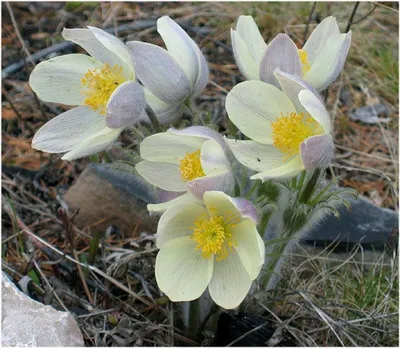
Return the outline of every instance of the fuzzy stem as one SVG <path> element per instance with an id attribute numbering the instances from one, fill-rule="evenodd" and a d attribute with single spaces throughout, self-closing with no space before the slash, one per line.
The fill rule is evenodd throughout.
<path id="1" fill-rule="evenodd" d="M 190 338 L 196 339 L 201 325 L 201 317 L 200 298 L 194 300 L 189 302 L 189 314 L 187 332 Z"/>
<path id="2" fill-rule="evenodd" d="M 154 128 L 154 129 L 157 133 L 162 131 L 161 128 L 160 124 L 154 112 L 150 106 L 148 104 L 146 107 L 146 111 L 151 123 Z"/>
<path id="3" fill-rule="evenodd" d="M 283 234 L 284 241 L 277 243 L 277 247 L 273 250 L 272 255 L 273 255 L 271 260 L 269 263 L 264 275 L 261 280 L 261 284 L 264 289 L 268 290 L 271 280 L 275 274 L 280 271 L 277 268 L 278 265 L 283 263 L 279 263 L 286 249 L 288 244 L 290 241 L 290 239 L 286 239 L 287 235 L 288 234 Z"/>
<path id="4" fill-rule="evenodd" d="M 319 178 L 321 173 L 321 168 L 316 168 L 318 169 L 315 169 L 313 174 L 309 181 L 307 183 L 305 188 L 301 194 L 299 200 L 300 203 L 304 203 L 308 202 L 314 191 Z"/>

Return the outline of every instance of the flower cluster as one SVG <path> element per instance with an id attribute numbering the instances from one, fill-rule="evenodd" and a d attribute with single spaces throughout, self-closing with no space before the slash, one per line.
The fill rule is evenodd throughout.
<path id="1" fill-rule="evenodd" d="M 191 126 L 183 128 L 182 115 L 192 112 L 196 96 L 204 90 L 209 78 L 209 70 L 204 56 L 196 44 L 177 23 L 166 16 L 157 21 L 157 30 L 165 43 L 167 50 L 152 44 L 135 41 L 124 43 L 117 38 L 97 28 L 77 29 L 63 29 L 63 37 L 83 47 L 89 54 L 70 54 L 39 63 L 30 76 L 30 86 L 43 101 L 77 106 L 51 120 L 37 132 L 32 142 L 33 148 L 52 153 L 65 153 L 61 159 L 71 160 L 99 152 L 109 147 L 124 129 L 138 127 L 155 116 L 165 131 L 145 137 L 139 147 L 140 160 L 134 163 L 137 173 L 156 189 L 162 190 L 167 200 L 148 205 L 148 211 L 162 214 L 158 224 L 156 243 L 159 250 L 155 267 L 156 280 L 161 290 L 173 301 L 189 301 L 199 298 L 207 288 L 212 299 L 223 308 L 235 308 L 242 302 L 265 264 L 264 219 L 260 219 L 263 197 L 250 201 L 257 185 L 272 179 L 280 181 L 295 178 L 294 188 L 300 190 L 307 177 L 311 177 L 299 199 L 306 205 L 316 179 L 332 160 L 334 147 L 331 135 L 331 120 L 319 93 L 335 80 L 342 69 L 350 46 L 351 33 L 341 34 L 335 18 L 329 16 L 319 24 L 301 49 L 287 34 L 278 34 L 267 46 L 251 16 L 240 16 L 231 34 L 234 55 L 239 69 L 247 81 L 237 84 L 227 95 L 225 109 L 230 120 L 241 133 L 223 136 L 217 131 L 191 118 Z"/>

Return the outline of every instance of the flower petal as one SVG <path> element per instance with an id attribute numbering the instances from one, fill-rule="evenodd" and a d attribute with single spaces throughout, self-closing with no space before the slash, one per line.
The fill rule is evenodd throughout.
<path id="1" fill-rule="evenodd" d="M 147 120 L 147 116 L 145 112 L 145 108 L 146 104 L 142 87 L 137 82 L 131 81 L 126 81 L 119 86 L 112 94 L 106 106 L 107 113 L 106 114 L 106 123 L 109 128 L 119 128 L 129 126 L 137 123 L 141 121 Z"/>
<path id="2" fill-rule="evenodd" d="M 125 63 L 132 73 L 131 79 L 135 79 L 134 71 L 135 73 L 135 67 L 133 59 L 131 54 L 129 50 L 126 46 L 121 40 L 114 36 L 96 27 L 88 26 L 89 29 L 95 36 L 105 48 L 114 53 Z"/>
<path id="3" fill-rule="evenodd" d="M 32 72 L 29 79 L 29 83 L 32 89 L 42 101 L 48 102 L 61 103 L 67 105 L 84 105 L 85 96 L 81 93 L 82 87 L 82 79 L 89 70 L 101 66 L 100 62 L 86 55 L 80 54 L 69 54 L 63 56 L 52 58 L 37 65 Z"/>
<path id="4" fill-rule="evenodd" d="M 285 179 L 294 177 L 304 169 L 304 166 L 300 156 L 298 154 L 292 159 L 286 163 L 279 167 L 274 168 L 252 176 L 249 178 L 253 180 L 257 179 L 261 179 L 263 183 L 264 182 L 269 179 Z"/>
<path id="5" fill-rule="evenodd" d="M 174 59 L 169 54 L 166 50 L 154 45 L 135 41 L 127 42 L 127 45 L 131 51 L 134 57 L 136 65 L 136 72 L 138 77 L 145 87 L 146 87 L 157 97 L 167 103 L 175 103 L 184 101 L 190 91 L 190 81 L 182 69 Z"/>
<path id="6" fill-rule="evenodd" d="M 175 198 L 165 202 L 156 204 L 148 204 L 147 207 L 150 213 L 158 213 L 163 212 L 170 208 L 179 203 L 193 203 L 202 204 L 203 202 L 204 201 L 198 199 L 194 196 L 191 194 L 187 192 L 187 193 L 182 194 Z"/>
<path id="7" fill-rule="evenodd" d="M 245 42 L 235 30 L 231 29 L 231 38 L 232 46 L 236 63 L 240 71 L 244 77 L 248 80 L 259 80 L 259 67 L 253 59 L 252 55 L 251 55 L 248 47 Z"/>
<path id="8" fill-rule="evenodd" d="M 158 98 L 147 89 L 148 88 L 142 87 L 145 95 L 145 100 L 147 104 L 148 104 L 155 114 L 158 120 L 162 124 L 170 124 L 181 116 L 183 111 L 183 105 L 180 103 L 176 103 L 170 104 L 163 101 Z"/>
<path id="9" fill-rule="evenodd" d="M 302 75 L 302 66 L 297 48 L 294 42 L 285 34 L 278 34 L 271 42 L 268 46 L 261 61 L 260 70 L 260 79 L 279 88 L 279 84 L 273 73 L 276 68 L 278 68 L 284 72 L 301 77 Z"/>
<path id="10" fill-rule="evenodd" d="M 204 193 L 211 190 L 219 191 L 227 193 L 231 193 L 234 187 L 235 182 L 233 175 L 231 171 L 226 171 L 216 175 L 200 177 L 191 181 L 187 182 L 187 187 L 188 191 L 196 197 L 200 199 L 202 198 Z"/>
<path id="11" fill-rule="evenodd" d="M 157 20 L 157 30 L 162 37 L 166 45 L 169 54 L 173 57 L 183 70 L 190 81 L 193 88 L 192 92 L 194 95 L 200 93 L 205 87 L 208 81 L 209 72 L 206 60 L 204 56 L 197 45 L 179 25 L 167 16 L 163 16 Z"/>
<path id="12" fill-rule="evenodd" d="M 204 193 L 203 200 L 206 207 L 210 211 L 216 208 L 218 215 L 231 217 L 232 219 L 237 218 L 241 219 L 246 218 L 251 219 L 254 223 L 258 223 L 258 214 L 256 209 L 254 205 L 249 201 L 245 199 L 241 198 L 234 198 L 222 192 L 218 191 L 209 191 Z"/>
<path id="13" fill-rule="evenodd" d="M 243 141 L 231 139 L 226 139 L 226 140 L 236 159 L 242 164 L 247 167 L 257 171 L 262 172 L 268 170 L 272 168 L 278 167 L 283 163 L 285 155 L 279 150 L 272 145 L 267 145 L 256 142 L 249 140 L 243 140 Z"/>
<path id="14" fill-rule="evenodd" d="M 104 150 L 112 144 L 118 137 L 122 130 L 122 128 L 117 129 L 113 129 L 106 127 L 101 131 L 87 138 L 80 143 L 72 150 L 64 155 L 61 159 L 71 161 L 75 159 L 83 157 L 97 153 Z"/>
<path id="15" fill-rule="evenodd" d="M 329 16 L 320 23 L 317 26 L 313 31 L 307 41 L 303 47 L 303 50 L 307 51 L 307 56 L 310 63 L 312 65 L 316 58 L 322 50 L 326 43 L 329 37 L 333 35 L 340 34 L 339 28 L 336 20 L 334 16 Z"/>
<path id="16" fill-rule="evenodd" d="M 164 245 L 157 255 L 155 267 L 155 274 L 157 283 L 160 289 L 169 297 L 171 301 L 190 301 L 198 298 L 205 290 L 210 281 L 213 271 L 213 257 L 206 259 L 196 249 L 196 241 L 187 236 L 175 239 Z"/>
<path id="17" fill-rule="evenodd" d="M 293 75 L 287 74 L 283 72 L 278 68 L 273 72 L 280 85 L 283 92 L 290 98 L 298 113 L 301 113 L 306 111 L 303 106 L 300 102 L 298 96 L 300 91 L 305 89 L 311 91 L 318 98 L 322 101 L 320 96 L 314 87 L 313 87 L 303 80 Z"/>
<path id="18" fill-rule="evenodd" d="M 216 141 L 224 150 L 224 151 L 228 150 L 228 149 L 221 134 L 214 130 L 208 127 L 202 126 L 192 126 L 182 129 L 170 128 L 167 132 L 178 135 L 183 135 L 203 138 Z"/>
<path id="19" fill-rule="evenodd" d="M 64 28 L 62 32 L 63 39 L 73 42 L 77 44 L 87 51 L 92 57 L 104 63 L 108 62 L 111 67 L 115 65 L 125 66 L 126 65 L 124 61 L 112 51 L 106 48 L 96 37 L 93 32 L 89 29 L 68 29 Z M 132 76 L 127 76 L 127 78 L 132 78 Z"/>
<path id="20" fill-rule="evenodd" d="M 207 140 L 202 144 L 201 153 L 201 165 L 204 172 L 207 176 L 215 175 L 220 174 L 227 171 L 230 171 L 230 165 L 225 155 L 225 152 L 217 142 L 213 140 Z"/>
<path id="21" fill-rule="evenodd" d="M 307 111 L 323 128 L 326 133 L 330 133 L 331 129 L 331 121 L 328 113 L 320 99 L 316 97 L 316 95 L 310 91 L 303 90 L 300 91 L 298 96 L 299 100 L 302 105 Z"/>
<path id="22" fill-rule="evenodd" d="M 142 158 L 149 161 L 172 163 L 173 164 L 179 164 L 186 154 L 191 153 L 200 149 L 201 149 L 204 139 L 190 136 L 181 136 L 173 134 L 169 132 L 164 132 L 162 133 L 154 134 L 144 139 L 140 145 L 140 153 Z"/>
<path id="23" fill-rule="evenodd" d="M 270 124 L 283 114 L 286 115 L 287 113 L 296 112 L 296 110 L 289 98 L 281 91 L 277 88 L 269 84 L 259 81 L 245 81 L 235 86 L 229 93 L 226 100 L 226 110 L 231 121 L 238 127 L 240 131 L 248 137 L 262 144 L 272 144 L 271 136 L 272 132 Z"/>
<path id="24" fill-rule="evenodd" d="M 314 86 L 319 91 L 323 90 L 336 79 L 343 68 L 350 47 L 351 39 L 351 31 L 346 34 L 341 34 L 330 36 L 324 47 L 316 58 L 310 69 L 304 77 L 305 81 Z"/>
<path id="25" fill-rule="evenodd" d="M 228 257 L 218 262 L 214 261 L 214 268 L 212 277 L 209 286 L 209 291 L 212 298 L 216 304 L 226 309 L 231 309 L 236 307 L 243 301 L 250 289 L 252 281 L 250 277 L 246 271 L 238 254 L 234 249 L 228 256 Z"/>
<path id="26" fill-rule="evenodd" d="M 178 203 L 166 211 L 161 217 L 158 224 L 156 239 L 156 247 L 161 248 L 171 240 L 176 238 L 193 235 L 194 222 L 200 215 L 208 216 L 208 212 L 202 205 L 194 203 Z"/>
<path id="27" fill-rule="evenodd" d="M 313 169 L 319 167 L 327 167 L 333 157 L 334 151 L 334 145 L 330 134 L 319 135 L 310 137 L 303 141 L 300 145 L 301 156 L 304 166 L 306 170 Z"/>
<path id="28" fill-rule="evenodd" d="M 259 68 L 264 52 L 267 46 L 252 16 L 241 15 L 238 19 L 236 27 L 236 31 L 246 44 L 251 55 L 253 60 L 258 68 Z M 257 80 L 259 77 L 257 75 Z"/>
<path id="29" fill-rule="evenodd" d="M 260 272 L 261 268 L 264 263 L 264 258 L 265 256 L 259 242 L 259 234 L 257 230 L 256 226 L 254 222 L 250 220 L 244 220 L 237 225 L 232 228 L 232 238 L 237 242 L 235 248 L 240 258 L 245 269 L 249 275 L 251 280 L 256 279 Z"/>
<path id="30" fill-rule="evenodd" d="M 164 190 L 171 191 L 179 192 L 183 192 L 187 191 L 186 187 L 186 183 L 182 180 L 181 175 L 180 169 L 178 164 L 165 163 L 159 162 L 151 162 L 144 160 L 146 161 L 139 162 L 135 167 L 136 169 L 143 178 L 151 184 Z"/>
<path id="31" fill-rule="evenodd" d="M 74 108 L 59 115 L 52 119 L 39 129 L 32 141 L 32 147 L 38 150 L 51 153 L 61 153 L 69 151 L 73 149 L 85 139 L 101 131 L 106 127 L 104 117 L 88 107 L 83 107 Z"/>

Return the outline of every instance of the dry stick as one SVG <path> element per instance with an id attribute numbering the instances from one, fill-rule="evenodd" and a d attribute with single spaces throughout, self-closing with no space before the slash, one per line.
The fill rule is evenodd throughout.
<path id="1" fill-rule="evenodd" d="M 32 258 L 32 261 L 35 267 L 38 271 L 40 275 L 45 282 L 47 286 L 50 290 L 51 292 L 63 308 L 66 312 L 69 312 L 68 308 L 66 307 L 50 284 L 45 275 L 42 271 L 34 258 Z"/>
<path id="2" fill-rule="evenodd" d="M 18 38 L 20 42 L 25 53 L 33 67 L 37 66 L 36 65 L 29 51 L 26 46 L 24 41 L 19 30 L 18 25 L 15 19 L 13 10 L 12 9 L 9 3 L 10 2 L 7 2 L 5 3 L 11 18 L 12 23 L 16 32 Z"/>
<path id="3" fill-rule="evenodd" d="M 306 26 L 304 36 L 303 43 L 303 47 L 305 43 L 306 42 L 309 29 L 309 27 L 312 17 L 313 14 L 316 6 L 316 1 L 314 1 L 310 12 L 308 20 Z"/>
<path id="4" fill-rule="evenodd" d="M 354 24 L 353 20 L 360 2 L 356 2 L 356 3 L 354 7 L 348 22 L 345 30 L 346 34 L 350 29 L 351 25 Z"/>
<path id="5" fill-rule="evenodd" d="M 374 11 L 378 5 L 378 4 L 375 3 L 373 8 L 365 15 L 356 21 L 355 21 L 351 24 L 357 24 L 364 20 L 365 19 L 374 12 Z"/>
<path id="6" fill-rule="evenodd" d="M 88 268 L 92 271 L 100 275 L 114 284 L 118 287 L 148 306 L 152 306 L 153 304 L 145 299 L 141 296 L 132 291 L 125 286 L 114 279 L 110 277 L 102 271 L 91 265 L 86 265 L 80 262 L 75 260 L 75 259 L 59 250 L 47 242 L 30 231 L 25 228 L 23 231 L 51 249 L 55 252 L 72 262 Z"/>
<path id="7" fill-rule="evenodd" d="M 100 275 L 111 282 L 115 285 L 143 303 L 149 306 L 153 306 L 153 304 L 145 299 L 114 279 L 110 277 L 102 271 L 91 265 L 86 265 L 76 260 L 72 257 L 59 250 L 43 239 L 36 235 L 31 231 L 29 229 L 17 215 L 15 215 L 18 224 L 22 231 L 27 234 L 38 242 L 46 246 L 58 254 L 62 256 L 72 262 L 80 265 L 84 267 L 88 267 L 92 271 Z M 9 214 L 11 218 L 14 216 L 10 208 L 7 204 L 3 204 L 3 209 Z"/>

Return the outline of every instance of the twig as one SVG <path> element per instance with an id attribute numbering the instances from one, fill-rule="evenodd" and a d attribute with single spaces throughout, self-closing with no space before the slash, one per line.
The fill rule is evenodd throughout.
<path id="1" fill-rule="evenodd" d="M 40 275 L 45 282 L 47 286 L 50 290 L 51 292 L 66 312 L 69 312 L 68 308 L 67 308 L 58 296 L 54 289 L 53 289 L 51 285 L 48 281 L 46 276 L 45 275 L 42 271 L 34 258 L 32 258 L 32 261 L 35 267 L 38 271 Z"/>
<path id="2" fill-rule="evenodd" d="M 26 46 L 24 41 L 19 30 L 19 28 L 14 16 L 14 13 L 9 3 L 10 2 L 6 2 L 6 6 L 10 15 L 12 23 L 16 32 L 18 38 L 20 42 L 25 53 L 33 67 L 37 66 L 36 65 L 29 51 Z"/>
<path id="3" fill-rule="evenodd" d="M 355 15 L 358 7 L 360 3 L 358 0 L 355 5 L 352 12 L 346 27 L 345 32 L 347 33 L 350 29 L 351 25 L 354 24 L 353 21 Z"/>
<path id="4" fill-rule="evenodd" d="M 351 24 L 357 24 L 364 20 L 366 18 L 373 13 L 376 8 L 379 5 L 375 3 L 373 8 L 365 15 L 356 21 L 355 21 Z"/>
<path id="5" fill-rule="evenodd" d="M 303 45 L 304 45 L 307 39 L 307 37 L 309 29 L 309 25 L 312 19 L 312 16 L 314 12 L 316 5 L 316 3 L 318 2 L 314 1 L 309 15 L 305 30 L 304 34 Z"/>
<path id="6" fill-rule="evenodd" d="M 262 328 L 268 324 L 268 321 L 267 321 L 262 324 L 245 333 L 228 344 L 226 347 L 230 347 L 234 345 L 236 343 L 241 340 L 245 337 L 254 332 Z"/>

